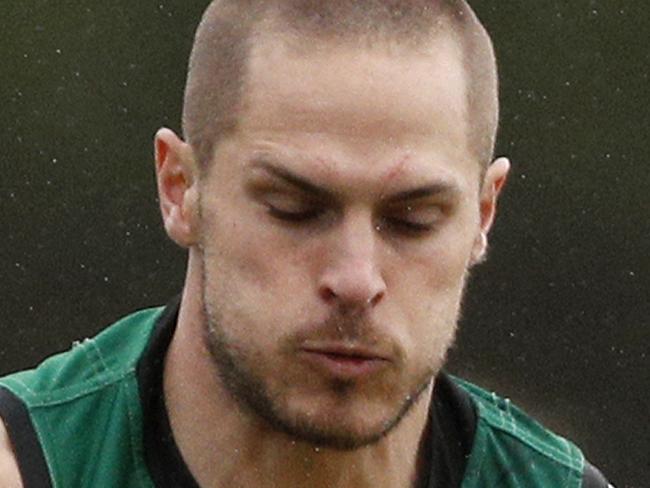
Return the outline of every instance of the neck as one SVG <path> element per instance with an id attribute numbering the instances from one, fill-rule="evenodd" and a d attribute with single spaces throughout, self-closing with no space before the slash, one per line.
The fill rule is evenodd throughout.
<path id="1" fill-rule="evenodd" d="M 264 421 L 240 408 L 221 383 L 202 338 L 200 291 L 185 287 L 177 329 L 167 354 L 164 373 L 165 400 L 174 437 L 185 462 L 201 487 L 309 486 L 316 488 L 415 487 L 423 466 L 424 442 L 432 385 L 424 393 L 409 413 L 391 433 L 375 444 L 351 451 L 342 451 L 318 447 L 292 438 L 269 427 Z"/>

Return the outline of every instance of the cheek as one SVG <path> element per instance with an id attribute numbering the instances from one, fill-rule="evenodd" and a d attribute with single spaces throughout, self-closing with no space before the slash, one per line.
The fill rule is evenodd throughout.
<path id="1" fill-rule="evenodd" d="M 470 258 L 472 246 L 472 240 L 469 236 L 454 238 L 450 236 L 434 240 L 404 254 L 392 267 L 391 273 L 394 277 L 395 284 L 392 288 L 402 295 L 403 300 L 410 303 L 417 302 L 432 304 L 457 296 L 462 289 Z"/>
<path id="2" fill-rule="evenodd" d="M 426 362 L 439 362 L 453 339 L 455 333 L 465 281 L 471 248 L 471 238 L 457 235 L 454 237 L 442 238 L 409 254 L 407 259 L 400 260 L 393 270 L 394 281 L 392 286 L 394 298 L 393 305 L 408 326 L 402 331 L 404 343 L 419 357 Z"/>
<path id="3" fill-rule="evenodd" d="M 294 241 L 278 232 L 276 228 L 256 215 L 246 216 L 233 210 L 215 215 L 205 214 L 203 247 L 206 252 L 206 263 L 212 275 L 212 282 L 235 299 L 240 306 L 246 306 L 254 310 L 263 311 L 266 316 L 280 314 L 283 310 L 287 311 L 291 305 L 299 306 L 300 300 L 296 299 L 310 287 L 307 279 L 309 260 L 304 258 L 306 251 Z M 284 307 L 278 307 L 277 303 L 284 303 Z M 237 219 L 227 217 L 237 215 Z"/>

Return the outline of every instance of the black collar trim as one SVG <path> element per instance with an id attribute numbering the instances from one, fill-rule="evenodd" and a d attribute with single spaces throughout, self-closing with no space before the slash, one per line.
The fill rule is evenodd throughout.
<path id="1" fill-rule="evenodd" d="M 137 373 L 142 406 L 143 426 L 144 458 L 156 488 L 199 488 L 183 459 L 174 440 L 163 394 L 163 377 L 164 359 L 176 328 L 181 297 L 177 296 L 170 302 L 157 322 L 149 343 L 137 366 Z"/>

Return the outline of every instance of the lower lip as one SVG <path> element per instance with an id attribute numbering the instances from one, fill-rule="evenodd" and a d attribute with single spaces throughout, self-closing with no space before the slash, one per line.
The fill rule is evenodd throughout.
<path id="1" fill-rule="evenodd" d="M 365 358 L 345 356 L 318 352 L 314 351 L 302 351 L 302 356 L 310 365 L 327 374 L 334 377 L 344 379 L 359 379 L 371 375 L 386 366 L 388 362 L 386 360 L 378 358 Z"/>

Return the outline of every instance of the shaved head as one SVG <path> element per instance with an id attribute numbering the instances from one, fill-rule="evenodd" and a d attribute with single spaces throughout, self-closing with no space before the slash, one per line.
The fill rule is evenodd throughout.
<path id="1" fill-rule="evenodd" d="M 451 36 L 461 47 L 463 65 L 467 82 L 467 108 L 470 151 L 484 168 L 493 158 L 498 121 L 498 96 L 496 61 L 489 36 L 465 0 L 215 0 L 209 5 L 198 28 L 190 61 L 183 111 L 183 135 L 193 149 L 202 168 L 208 167 L 218 141 L 237 128 L 238 116 L 241 112 L 249 55 L 256 40 L 266 35 L 278 35 L 292 45 L 307 51 L 318 41 L 344 42 L 365 49 L 381 44 L 427 54 L 440 36 Z"/>

